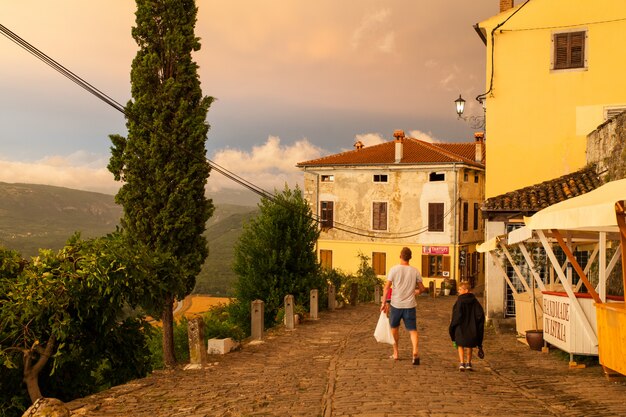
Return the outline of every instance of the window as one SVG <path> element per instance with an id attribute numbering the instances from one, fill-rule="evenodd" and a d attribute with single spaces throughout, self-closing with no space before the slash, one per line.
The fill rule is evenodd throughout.
<path id="1" fill-rule="evenodd" d="M 474 214 L 473 219 L 473 230 L 478 230 L 479 226 L 479 205 L 478 203 L 474 203 L 473 210 Z"/>
<path id="2" fill-rule="evenodd" d="M 450 277 L 450 256 L 444 255 L 422 255 L 422 275 L 426 277 Z"/>
<path id="3" fill-rule="evenodd" d="M 386 253 L 377 252 L 373 252 L 372 255 L 372 266 L 374 270 L 377 275 L 386 275 Z"/>
<path id="4" fill-rule="evenodd" d="M 445 181 L 445 173 L 430 172 L 429 179 L 430 182 Z"/>
<path id="5" fill-rule="evenodd" d="M 372 221 L 372 226 L 373 230 L 387 230 L 387 202 L 374 202 L 372 212 L 373 216 Z"/>
<path id="6" fill-rule="evenodd" d="M 321 181 L 324 182 L 333 182 L 334 180 L 334 175 L 321 175 Z"/>
<path id="7" fill-rule="evenodd" d="M 468 171 L 466 171 L 465 170 L 464 175 L 463 179 L 465 183 L 466 182 L 469 180 L 469 175 Z"/>
<path id="8" fill-rule="evenodd" d="M 476 173 L 474 176 L 474 183 L 478 183 L 479 181 L 479 175 Z"/>
<path id="9" fill-rule="evenodd" d="M 388 176 L 385 174 L 374 174 L 373 177 L 373 181 L 376 182 L 388 182 Z"/>
<path id="10" fill-rule="evenodd" d="M 468 225 L 469 221 L 468 217 L 469 213 L 469 206 L 468 202 L 463 202 L 462 209 L 462 217 L 463 215 L 462 221 L 462 225 L 463 231 L 467 231 L 468 229 Z"/>
<path id="11" fill-rule="evenodd" d="M 320 201 L 320 212 L 321 227 L 325 229 L 329 229 L 333 227 L 334 223 L 333 219 L 334 215 L 334 202 L 330 201 Z"/>
<path id="12" fill-rule="evenodd" d="M 553 69 L 557 70 L 560 69 L 581 68 L 585 68 L 585 49 L 586 31 L 579 31 L 577 32 L 573 32 L 557 33 L 553 35 L 553 48 L 554 52 L 553 61 Z"/>
<path id="13" fill-rule="evenodd" d="M 435 231 L 444 232 L 444 203 L 428 203 L 428 231 Z"/>
<path id="14" fill-rule="evenodd" d="M 320 249 L 320 263 L 322 268 L 327 269 L 332 269 L 332 250 L 328 250 Z"/>

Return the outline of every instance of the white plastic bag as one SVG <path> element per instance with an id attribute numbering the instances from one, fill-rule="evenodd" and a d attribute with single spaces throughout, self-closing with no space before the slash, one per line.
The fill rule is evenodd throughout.
<path id="1" fill-rule="evenodd" d="M 377 325 L 375 329 L 374 336 L 377 342 L 381 343 L 385 343 L 393 345 L 394 343 L 394 339 L 392 335 L 388 317 L 386 315 L 384 312 L 381 312 Z"/>

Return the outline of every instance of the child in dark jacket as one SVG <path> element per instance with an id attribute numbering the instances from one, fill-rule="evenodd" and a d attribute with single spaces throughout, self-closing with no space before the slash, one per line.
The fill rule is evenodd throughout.
<path id="1" fill-rule="evenodd" d="M 483 308 L 475 296 L 470 291 L 470 286 L 469 282 L 461 282 L 459 285 L 459 296 L 452 309 L 452 318 L 449 328 L 449 334 L 454 344 L 457 348 L 460 362 L 459 371 L 473 371 L 471 361 L 473 348 L 478 346 L 481 350 L 484 334 L 484 329 L 485 317 Z"/>

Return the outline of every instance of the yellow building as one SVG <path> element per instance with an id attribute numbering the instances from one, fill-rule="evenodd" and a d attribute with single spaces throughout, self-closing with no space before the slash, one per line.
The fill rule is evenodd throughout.
<path id="1" fill-rule="evenodd" d="M 420 269 L 427 285 L 434 280 L 438 286 L 444 278 L 471 280 L 477 284 L 483 282 L 479 255 L 475 250 L 475 243 L 482 240 L 484 233 L 480 207 L 484 199 L 484 143 L 480 134 L 473 143 L 430 143 L 404 136 L 404 131 L 395 131 L 393 140 L 377 145 L 365 147 L 358 141 L 354 150 L 300 163 L 296 165 L 304 171 L 304 194 L 313 211 L 319 218 L 321 231 L 317 246 L 319 259 L 324 267 L 339 269 L 347 273 L 357 272 L 360 253 L 370 258 L 371 264 L 378 275 L 385 276 L 390 267 L 398 263 L 401 248 L 408 245 L 413 251 L 412 265 Z"/>
<path id="2" fill-rule="evenodd" d="M 488 198 L 577 171 L 585 165 L 586 136 L 609 117 L 626 109 L 626 86 L 623 75 L 626 59 L 624 40 L 626 36 L 626 3 L 622 0 L 529 0 L 514 6 L 512 0 L 500 0 L 501 13 L 477 24 L 476 28 L 486 45 L 486 129 L 489 146 L 487 155 L 489 163 L 486 181 L 486 197 Z"/>
<path id="3" fill-rule="evenodd" d="M 579 192 L 586 192 L 598 184 L 592 181 L 591 186 L 579 187 L 579 180 L 590 174 L 585 171 L 587 136 L 609 118 L 626 109 L 626 85 L 623 81 L 622 69 L 626 64 L 626 54 L 622 53 L 626 36 L 626 3 L 622 0 L 528 0 L 515 5 L 513 0 L 501 0 L 499 14 L 474 26 L 486 46 L 486 93 L 478 97 L 486 102 L 486 134 L 489 141 L 484 213 L 486 222 L 485 240 L 505 234 L 520 224 L 523 215 L 530 215 L 546 202 L 553 203 L 553 199 L 541 197 L 544 189 L 564 190 L 562 194 L 555 193 L 556 202 Z M 486 309 L 488 317 L 506 316 L 507 305 L 511 299 L 492 259 L 486 261 Z"/>

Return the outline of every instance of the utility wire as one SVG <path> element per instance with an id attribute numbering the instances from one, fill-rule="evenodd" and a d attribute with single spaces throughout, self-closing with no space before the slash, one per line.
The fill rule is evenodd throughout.
<path id="1" fill-rule="evenodd" d="M 74 83 L 126 116 L 130 117 L 127 113 L 124 106 L 83 79 L 4 26 L 0 23 L 0 33 Z M 208 164 L 210 168 L 236 183 L 246 188 L 260 196 L 289 209 L 293 209 L 273 194 L 259 187 L 207 158 L 201 159 Z M 413 237 L 428 231 L 428 226 L 413 231 L 401 232 L 371 231 L 361 229 L 333 221 L 333 228 L 351 234 L 369 238 L 402 239 Z M 166 140 L 193 158 L 201 158 L 167 137 Z M 319 224 L 325 220 L 316 214 L 308 217 Z M 443 217 L 442 222 L 452 211 L 453 205 Z M 149 130 L 157 134 L 152 127 L 142 123 Z"/>

